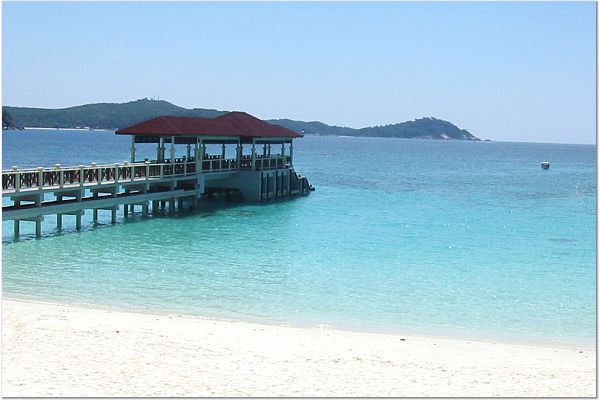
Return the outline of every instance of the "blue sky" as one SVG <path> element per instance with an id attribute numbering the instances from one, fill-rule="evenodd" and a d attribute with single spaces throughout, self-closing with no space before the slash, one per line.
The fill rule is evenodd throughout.
<path id="1" fill-rule="evenodd" d="M 584 143 L 595 143 L 596 91 L 595 3 L 402 3 L 140 3 L 31 3 L 3 2 L 3 105 L 59 108 L 93 102 L 124 102 L 154 95 L 181 106 L 245 111 L 261 118 L 289 118 L 355 127 L 389 124 L 426 116 L 446 119 L 480 137 L 495 140 Z"/>

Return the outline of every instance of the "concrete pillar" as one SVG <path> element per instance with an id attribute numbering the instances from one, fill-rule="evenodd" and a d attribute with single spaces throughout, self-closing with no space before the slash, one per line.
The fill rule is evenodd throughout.
<path id="1" fill-rule="evenodd" d="M 38 218 L 37 218 L 35 222 L 36 226 L 35 230 L 36 234 L 36 237 L 41 237 L 42 235 L 42 218 L 40 217 Z"/>
<path id="2" fill-rule="evenodd" d="M 95 224 L 98 220 L 98 209 L 93 209 L 93 222 L 95 222 Z M 79 216 L 79 215 L 80 214 L 76 215 Z"/>
<path id="3" fill-rule="evenodd" d="M 135 146 L 135 135 L 132 135 L 131 139 L 130 156 L 130 160 L 131 162 L 135 162 L 135 155 L 136 151 Z"/>
<path id="4" fill-rule="evenodd" d="M 115 206 L 111 211 L 111 223 L 114 224 L 116 223 L 117 213 L 117 209 Z"/>
<path id="5" fill-rule="evenodd" d="M 171 163 L 174 163 L 175 161 L 175 137 L 173 136 L 171 136 L 170 155 L 170 159 Z"/>
<path id="6" fill-rule="evenodd" d="M 238 142 L 238 144 L 236 148 L 236 157 L 237 161 L 238 169 L 241 168 L 241 163 L 243 151 L 243 147 L 241 143 Z"/>
<path id="7" fill-rule="evenodd" d="M 18 237 L 20 233 L 20 222 L 17 218 L 15 221 L 14 219 L 14 235 Z"/>
<path id="8" fill-rule="evenodd" d="M 81 228 L 81 221 L 82 213 L 80 212 L 79 211 L 76 215 L 76 230 L 80 230 Z M 96 221 L 97 219 L 97 209 L 96 211 Z"/>
<path id="9" fill-rule="evenodd" d="M 61 230 L 62 228 L 62 214 L 58 213 L 60 214 L 57 214 L 57 229 Z M 57 195 L 56 198 L 58 202 L 62 202 L 62 195 Z"/>
<path id="10" fill-rule="evenodd" d="M 39 237 L 42 236 L 42 219 L 40 216 L 39 218 L 35 220 L 35 236 Z"/>
<path id="11" fill-rule="evenodd" d="M 160 162 L 161 160 L 160 154 L 161 152 L 161 148 L 163 144 L 164 139 L 163 138 L 159 138 L 158 140 L 158 144 L 156 147 L 156 161 Z"/>

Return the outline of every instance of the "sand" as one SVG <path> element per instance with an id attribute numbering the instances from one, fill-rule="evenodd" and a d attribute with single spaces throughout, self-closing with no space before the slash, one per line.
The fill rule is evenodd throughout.
<path id="1" fill-rule="evenodd" d="M 412 396 L 596 396 L 595 349 L 564 348 L 351 332 L 317 328 L 313 329 L 284 327 L 189 317 L 132 313 L 3 299 L 2 308 L 2 395 L 36 397 L 179 396 Z"/>

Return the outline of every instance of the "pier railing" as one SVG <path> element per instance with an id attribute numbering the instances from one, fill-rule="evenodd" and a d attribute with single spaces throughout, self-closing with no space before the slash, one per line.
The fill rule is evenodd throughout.
<path id="1" fill-rule="evenodd" d="M 129 181 L 181 177 L 196 174 L 196 160 L 184 158 L 176 159 L 174 163 L 150 161 L 134 163 L 128 163 L 101 165 L 92 164 L 72 167 L 62 167 L 59 163 L 55 167 L 43 168 L 20 168 L 16 167 L 2 172 L 2 191 L 18 191 L 25 189 L 59 188 L 107 183 L 115 183 Z M 242 156 L 239 167 L 237 159 L 224 159 L 220 156 L 205 156 L 201 163 L 201 168 L 203 173 L 230 171 L 240 169 L 252 169 L 252 156 Z M 277 156 L 268 157 L 255 157 L 255 170 L 261 170 L 279 168 L 283 168 L 291 162 L 290 156 Z"/>
<path id="2" fill-rule="evenodd" d="M 93 164 L 88 166 L 64 167 L 58 165 L 49 168 L 21 169 L 16 167 L 2 172 L 2 191 L 14 190 L 18 192 L 22 189 L 62 188 L 64 187 L 83 186 L 89 184 L 113 183 L 137 180 L 158 179 L 191 175 L 196 173 L 196 163 L 191 161 L 171 163 L 153 163 L 149 161 L 141 163 L 131 163 L 100 165 Z"/>

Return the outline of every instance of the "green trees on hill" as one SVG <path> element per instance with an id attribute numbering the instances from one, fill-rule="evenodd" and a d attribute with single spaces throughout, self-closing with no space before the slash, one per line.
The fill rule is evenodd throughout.
<path id="1" fill-rule="evenodd" d="M 56 127 L 63 128 L 86 127 L 100 129 L 115 129 L 132 125 L 136 123 L 162 115 L 205 117 L 215 117 L 225 113 L 216 110 L 204 109 L 186 109 L 161 100 L 140 99 L 135 101 L 124 103 L 104 103 L 90 104 L 60 109 L 51 109 L 16 107 L 3 107 L 3 112 L 10 112 L 18 126 L 39 127 Z"/>
<path id="2" fill-rule="evenodd" d="M 449 122 L 431 117 L 428 117 L 402 123 L 356 129 L 345 127 L 331 126 L 318 122 L 310 122 L 294 121 L 286 119 L 271 120 L 270 122 L 281 125 L 295 131 L 307 134 L 326 135 L 338 135 L 357 136 L 380 137 L 413 138 L 442 139 L 473 140 L 480 140 L 467 131 L 457 127 L 453 124 Z"/>
<path id="3" fill-rule="evenodd" d="M 200 108 L 188 109 L 180 107 L 163 100 L 158 101 L 145 98 L 125 103 L 105 103 L 91 104 L 61 109 L 50 109 L 15 107 L 3 107 L 3 126 L 5 126 L 5 114 L 15 126 L 72 128 L 83 127 L 101 129 L 116 129 L 132 125 L 162 115 L 199 117 L 212 118 L 222 115 L 227 112 L 210 109 L 204 109 Z M 336 135 L 409 138 L 451 139 L 466 140 L 480 140 L 466 130 L 458 128 L 452 123 L 431 117 L 395 124 L 357 129 L 346 127 L 332 126 L 316 121 L 309 122 L 286 119 L 269 120 L 268 122 L 280 125 L 299 133 L 322 135 Z"/>
<path id="4" fill-rule="evenodd" d="M 15 128 L 15 124 L 13 119 L 11 115 L 3 110 L 2 115 L 2 128 L 5 129 L 10 129 Z"/>

